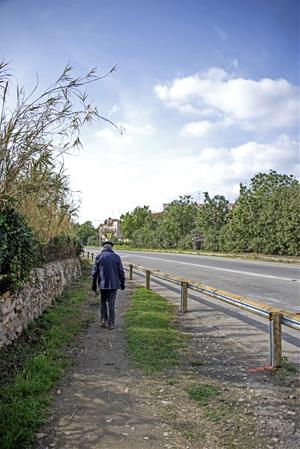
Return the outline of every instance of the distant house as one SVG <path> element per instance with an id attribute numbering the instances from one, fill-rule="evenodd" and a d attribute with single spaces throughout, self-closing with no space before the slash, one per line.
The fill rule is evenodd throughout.
<path id="1" fill-rule="evenodd" d="M 151 215 L 152 218 L 157 221 L 161 218 L 162 214 L 162 212 L 152 212 Z"/>
<path id="2" fill-rule="evenodd" d="M 121 240 L 123 237 L 120 230 L 120 220 L 111 218 L 110 217 L 103 222 L 105 223 L 100 224 L 98 228 L 99 238 L 100 241 L 111 239 L 115 240 L 116 239 Z"/>

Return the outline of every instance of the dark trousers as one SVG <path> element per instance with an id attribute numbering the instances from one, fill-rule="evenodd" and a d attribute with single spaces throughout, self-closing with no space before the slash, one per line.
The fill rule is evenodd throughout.
<path id="1" fill-rule="evenodd" d="M 100 292 L 101 301 L 100 304 L 100 308 L 101 318 L 109 323 L 114 323 L 115 319 L 115 303 L 116 299 L 117 291 L 116 289 L 101 289 Z"/>

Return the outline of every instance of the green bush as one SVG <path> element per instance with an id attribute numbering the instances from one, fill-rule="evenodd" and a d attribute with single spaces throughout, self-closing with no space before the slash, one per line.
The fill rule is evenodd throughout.
<path id="1" fill-rule="evenodd" d="M 89 246 L 99 246 L 99 239 L 98 241 L 97 237 L 93 236 L 90 236 L 88 239 L 86 244 Z"/>
<path id="2" fill-rule="evenodd" d="M 124 241 L 120 240 L 115 240 L 114 243 L 115 245 L 122 246 L 126 245 L 126 243 Z"/>
<path id="3" fill-rule="evenodd" d="M 16 210 L 11 207 L 5 207 L 0 213 L 0 295 L 8 290 L 13 291 L 20 287 L 28 278 L 31 269 L 40 263 L 40 246 L 38 241 L 31 229 L 29 228 L 24 219 Z"/>
<path id="4" fill-rule="evenodd" d="M 7 291 L 13 292 L 22 286 L 28 280 L 30 271 L 34 268 L 44 263 L 56 260 L 78 257 L 81 251 L 82 247 L 78 240 L 69 236 L 57 236 L 52 238 L 45 244 L 40 243 L 22 216 L 13 207 L 6 207 L 0 213 L 0 295 Z"/>
<path id="5" fill-rule="evenodd" d="M 78 239 L 68 236 L 60 235 L 52 238 L 45 244 L 41 245 L 41 255 L 43 262 L 49 262 L 62 259 L 78 257 L 82 249 L 82 246 Z"/>
<path id="6" fill-rule="evenodd" d="M 186 235 L 179 240 L 177 245 L 178 247 L 178 248 L 187 250 L 193 248 L 193 237 L 192 233 L 190 233 Z"/>

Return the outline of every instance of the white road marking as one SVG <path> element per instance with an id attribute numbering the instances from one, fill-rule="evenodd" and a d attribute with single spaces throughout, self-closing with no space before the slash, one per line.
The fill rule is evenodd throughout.
<path id="1" fill-rule="evenodd" d="M 289 281 L 300 282 L 300 280 L 296 279 L 278 276 L 270 275 L 239 270 L 224 268 L 207 265 L 198 264 L 187 262 L 156 257 L 150 256 L 134 255 L 128 254 L 125 256 L 142 258 L 156 260 L 178 264 L 180 264 L 192 266 L 203 268 L 214 269 L 212 270 L 222 271 L 253 276 L 257 277 L 270 278 L 280 280 Z M 125 255 L 124 253 L 123 258 Z"/>

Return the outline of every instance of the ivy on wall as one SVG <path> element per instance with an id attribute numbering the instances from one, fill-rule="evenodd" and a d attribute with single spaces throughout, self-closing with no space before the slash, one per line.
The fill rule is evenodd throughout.
<path id="1" fill-rule="evenodd" d="M 12 207 L 6 207 L 0 213 L 0 295 L 7 291 L 14 291 L 21 287 L 28 279 L 30 271 L 34 268 L 44 263 L 62 259 L 78 257 L 81 250 L 81 246 L 78 240 L 69 236 L 60 235 L 54 237 L 45 243 L 41 244 L 32 231 L 23 216 Z"/>
<path id="2" fill-rule="evenodd" d="M 40 263 L 40 244 L 32 231 L 28 226 L 23 217 L 15 210 L 11 207 L 7 207 L 0 212 L 0 295 L 8 290 L 13 291 L 20 287 L 28 278 L 31 269 Z"/>

